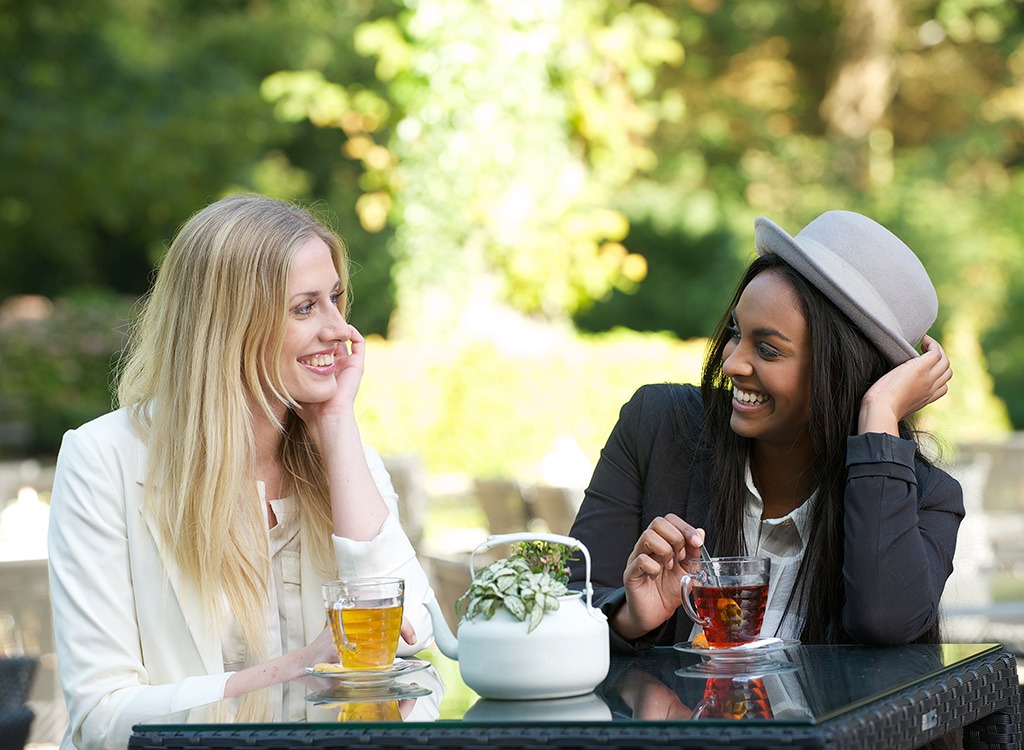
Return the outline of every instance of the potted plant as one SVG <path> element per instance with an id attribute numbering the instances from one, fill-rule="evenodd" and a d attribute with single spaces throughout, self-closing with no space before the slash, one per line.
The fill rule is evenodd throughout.
<path id="1" fill-rule="evenodd" d="M 456 613 L 469 621 L 479 617 L 490 619 L 499 607 L 503 607 L 519 621 L 529 620 L 528 632 L 532 632 L 540 623 L 545 613 L 559 609 L 559 598 L 570 593 L 567 585 L 569 578 L 568 562 L 574 559 L 571 553 L 577 548 L 540 540 L 530 540 L 514 544 L 510 555 L 488 565 L 476 575 L 467 591 L 456 601 Z"/>
<path id="2" fill-rule="evenodd" d="M 508 700 L 528 700 L 583 695 L 593 690 L 607 675 L 609 667 L 609 633 L 606 615 L 592 604 L 591 561 L 587 547 L 574 538 L 557 535 L 520 532 L 490 537 L 475 548 L 468 561 L 472 578 L 468 591 L 455 602 L 459 614 L 458 637 L 452 634 L 434 597 L 424 602 L 432 618 L 436 645 L 446 657 L 457 660 L 463 681 L 481 697 Z M 474 564 L 476 552 L 500 544 L 514 544 L 511 554 L 477 571 Z M 576 550 L 583 556 L 585 575 L 583 591 L 569 591 L 567 563 Z"/>

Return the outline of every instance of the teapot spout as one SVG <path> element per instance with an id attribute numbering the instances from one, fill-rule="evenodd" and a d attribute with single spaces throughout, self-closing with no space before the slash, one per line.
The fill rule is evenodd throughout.
<path id="1" fill-rule="evenodd" d="M 458 641 L 451 631 L 435 597 L 431 596 L 424 604 L 428 611 L 432 621 L 435 643 L 442 653 L 447 657 L 454 660 L 458 660 Z"/>

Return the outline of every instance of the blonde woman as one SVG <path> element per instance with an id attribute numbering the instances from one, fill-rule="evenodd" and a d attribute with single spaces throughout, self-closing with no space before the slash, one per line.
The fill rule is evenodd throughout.
<path id="1" fill-rule="evenodd" d="M 298 207 L 259 196 L 236 195 L 206 206 L 184 225 L 169 249 L 131 342 L 117 391 L 121 408 L 65 434 L 58 460 L 49 531 L 50 576 L 60 676 L 71 720 L 61 748 L 125 747 L 132 724 L 232 696 L 246 695 L 249 713 L 287 719 L 305 716 L 304 691 L 281 684 L 301 676 L 306 666 L 338 659 L 325 623 L 319 583 L 340 576 L 394 575 L 406 579 L 402 655 L 430 645 L 432 631 L 423 601 L 433 593 L 398 520 L 396 496 L 379 456 L 360 441 L 353 404 L 363 371 L 365 340 L 347 320 L 347 256 L 339 238 Z"/>

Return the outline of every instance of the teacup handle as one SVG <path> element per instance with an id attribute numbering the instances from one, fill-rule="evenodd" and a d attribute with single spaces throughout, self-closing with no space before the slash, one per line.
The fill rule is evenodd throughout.
<path id="1" fill-rule="evenodd" d="M 702 699 L 696 704 L 691 713 L 690 718 L 695 720 L 703 717 L 703 713 L 707 708 L 710 702 L 706 699 Z"/>
<path id="2" fill-rule="evenodd" d="M 693 605 L 691 599 L 691 594 L 693 586 L 697 576 L 690 573 L 685 573 L 682 577 L 680 585 L 682 598 L 682 606 L 689 617 L 697 624 L 706 629 L 711 623 L 711 619 L 707 617 L 703 618 L 698 614 Z"/>

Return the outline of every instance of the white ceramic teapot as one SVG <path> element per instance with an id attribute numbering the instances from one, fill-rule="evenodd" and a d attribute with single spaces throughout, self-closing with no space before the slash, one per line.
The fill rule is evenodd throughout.
<path id="1" fill-rule="evenodd" d="M 431 615 L 437 646 L 447 657 L 458 660 L 462 680 L 482 698 L 516 700 L 569 697 L 589 693 L 607 676 L 610 661 L 608 624 L 605 614 L 592 605 L 591 562 L 588 550 L 579 540 L 560 535 L 521 532 L 491 536 L 474 549 L 469 562 L 471 574 L 475 577 L 474 557 L 478 551 L 503 543 L 538 540 L 575 547 L 582 552 L 586 567 L 585 593 L 578 591 L 559 597 L 559 608 L 545 613 L 538 625 L 528 633 L 529 622 L 519 620 L 500 606 L 490 618 L 460 619 L 457 642 L 448 627 L 435 599 L 431 599 L 426 605 Z"/>

